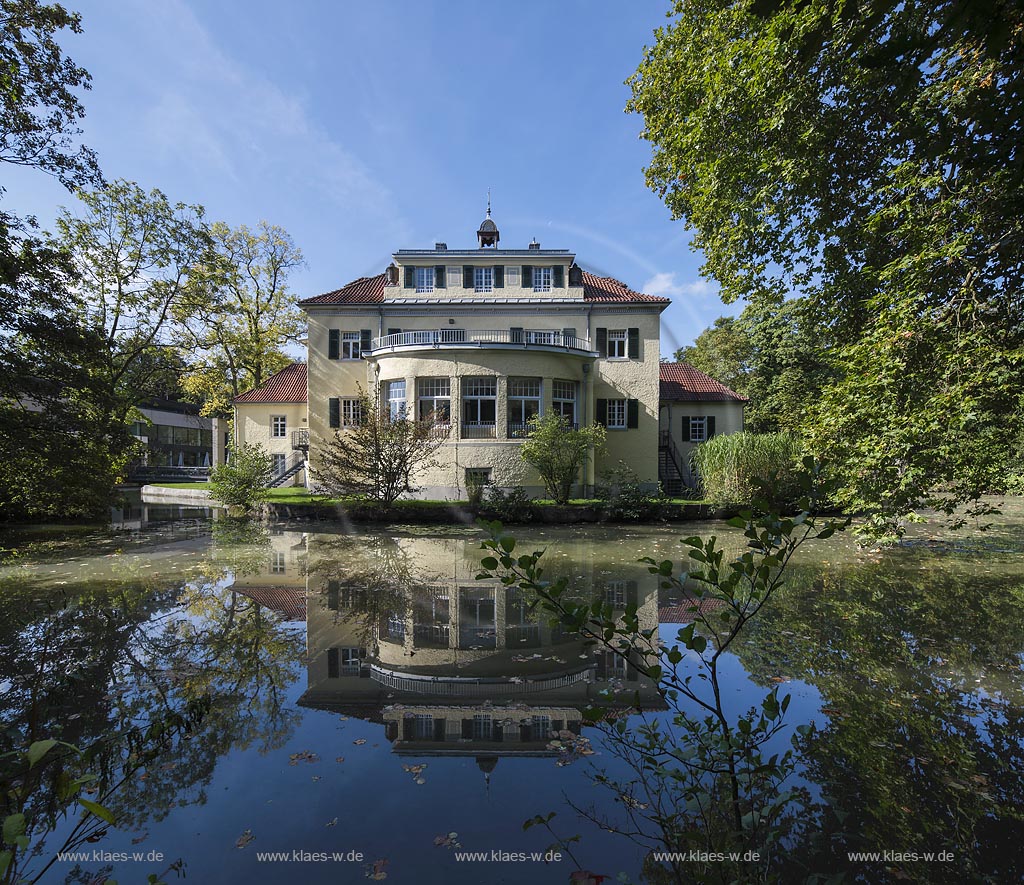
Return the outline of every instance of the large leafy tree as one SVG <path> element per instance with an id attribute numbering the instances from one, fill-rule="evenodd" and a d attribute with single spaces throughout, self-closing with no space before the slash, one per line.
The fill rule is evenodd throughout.
<path id="1" fill-rule="evenodd" d="M 93 371 L 102 341 L 77 322 L 74 267 L 62 245 L 39 233 L 35 220 L 17 215 L 6 207 L 0 210 L 0 428 L 0 519 L 97 513 L 104 505 L 112 480 L 101 436 L 97 431 Z M 0 147 L 0 162 L 34 169 L 55 177 L 68 188 L 102 183 L 93 151 L 77 143 L 83 111 L 78 92 L 89 87 L 89 74 L 62 53 L 57 34 L 81 32 L 80 17 L 58 5 L 46 5 L 30 0 L 0 0 Z"/>
<path id="2" fill-rule="evenodd" d="M 677 361 L 682 361 L 707 374 L 738 393 L 744 394 L 751 369 L 751 344 L 749 335 L 738 318 L 723 316 L 716 319 L 712 325 L 699 334 L 692 345 L 676 350 L 675 357 Z"/>
<path id="3" fill-rule="evenodd" d="M 1021 424 L 1024 338 L 1022 179 L 1019 145 L 1024 99 L 1019 73 L 1024 56 L 1024 20 L 1019 4 L 941 0 L 937 3 L 680 0 L 632 79 L 630 109 L 642 114 L 653 153 L 646 181 L 696 233 L 693 244 L 707 256 L 705 271 L 719 281 L 724 298 L 778 306 L 792 293 L 802 297 L 816 325 L 819 349 L 836 375 L 804 427 L 813 446 L 838 464 L 844 475 L 843 501 L 870 512 L 879 531 L 898 530 L 900 518 L 926 502 L 949 510 L 998 485 Z"/>
<path id="4" fill-rule="evenodd" d="M 257 386 L 292 361 L 283 348 L 299 341 L 305 326 L 295 293 L 288 289 L 289 272 L 303 263 L 302 255 L 286 231 L 263 220 L 254 232 L 244 225 L 234 229 L 219 221 L 209 228 L 214 247 L 194 276 L 187 296 L 177 309 L 191 345 L 193 366 L 184 379 L 185 390 L 203 402 L 207 415 L 230 411 L 232 398 Z"/>
<path id="5" fill-rule="evenodd" d="M 181 344 L 174 313 L 188 286 L 191 272 L 210 246 L 201 207 L 171 202 L 160 190 L 147 193 L 134 182 L 118 180 L 96 190 L 79 192 L 81 206 L 79 215 L 65 210 L 57 220 L 62 243 L 73 256 L 78 277 L 80 324 L 103 343 L 94 373 L 99 392 L 99 420 L 108 430 L 111 452 L 115 459 L 127 454 L 118 437 L 140 399 L 164 391 L 167 361 L 156 357 L 160 349 Z"/>

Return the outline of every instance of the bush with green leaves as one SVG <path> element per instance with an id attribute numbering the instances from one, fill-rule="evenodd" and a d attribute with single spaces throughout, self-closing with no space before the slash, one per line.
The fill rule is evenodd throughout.
<path id="1" fill-rule="evenodd" d="M 210 496 L 228 508 L 239 508 L 250 512 L 267 498 L 267 489 L 273 474 L 273 462 L 271 456 L 258 444 L 247 443 L 232 449 L 229 464 L 220 465 L 211 472 L 209 483 Z"/>
<path id="2" fill-rule="evenodd" d="M 801 492 L 800 513 L 792 518 L 746 511 L 729 522 L 747 537 L 747 551 L 728 563 L 715 538 L 687 537 L 688 560 L 680 565 L 668 560 L 642 559 L 662 585 L 689 600 L 693 621 L 680 629 L 673 644 L 662 643 L 657 627 L 641 627 L 635 600 L 619 612 L 605 599 L 594 600 L 573 590 L 568 577 L 546 578 L 541 552 L 524 553 L 498 523 L 491 524 L 479 578 L 522 589 L 563 628 L 582 637 L 585 643 L 616 656 L 652 681 L 668 709 L 668 716 L 652 717 L 641 711 L 629 719 L 596 706 L 584 709 L 584 717 L 604 733 L 606 750 L 626 764 L 625 773 L 596 770 L 595 783 L 610 790 L 628 812 L 625 822 L 614 822 L 574 805 L 574 809 L 606 830 L 623 834 L 654 851 L 710 853 L 714 861 L 662 861 L 649 854 L 644 866 L 654 881 L 770 881 L 778 846 L 799 823 L 804 795 L 784 784 L 796 770 L 797 737 L 785 751 L 770 745 L 783 731 L 790 698 L 774 686 L 757 706 L 738 712 L 725 700 L 720 667 L 724 656 L 746 627 L 773 598 L 798 547 L 810 540 L 827 538 L 849 521 L 818 520 L 814 514 L 835 489 L 822 475 L 821 467 L 807 458 L 804 470 L 795 479 Z M 795 730 L 801 736 L 810 728 L 802 725 Z"/>
<path id="3" fill-rule="evenodd" d="M 534 515 L 534 503 L 524 488 L 518 486 L 506 491 L 498 487 L 491 486 L 483 506 L 484 513 L 502 522 L 509 523 L 521 523 L 531 521 Z"/>
<path id="4" fill-rule="evenodd" d="M 548 495 L 557 503 L 564 504 L 569 501 L 572 485 L 578 480 L 580 471 L 588 456 L 592 456 L 603 448 L 606 435 L 604 426 L 597 425 L 576 429 L 559 414 L 549 413 L 530 422 L 530 434 L 521 447 L 521 457 L 537 471 Z"/>
<path id="5" fill-rule="evenodd" d="M 603 475 L 604 483 L 596 489 L 597 497 L 602 500 L 602 511 L 605 517 L 612 520 L 650 520 L 662 518 L 668 501 L 659 484 L 654 492 L 645 487 L 634 470 L 620 459 L 618 467 L 607 470 Z"/>
<path id="6" fill-rule="evenodd" d="M 697 446 L 693 458 L 705 499 L 714 508 L 733 511 L 753 506 L 755 500 L 766 499 L 769 507 L 786 509 L 795 505 L 801 493 L 797 478 L 802 450 L 800 442 L 794 435 L 787 433 L 740 433 L 716 436 Z"/>

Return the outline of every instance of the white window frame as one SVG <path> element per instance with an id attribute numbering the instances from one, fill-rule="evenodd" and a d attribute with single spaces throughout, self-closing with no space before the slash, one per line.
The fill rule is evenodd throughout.
<path id="1" fill-rule="evenodd" d="M 357 647 L 339 647 L 339 672 L 341 673 L 358 671 L 361 665 L 360 649 Z"/>
<path id="2" fill-rule="evenodd" d="M 497 376 L 475 376 L 462 378 L 462 421 L 465 426 L 486 427 L 495 427 L 497 420 Z M 494 416 L 493 420 L 487 421 L 482 420 L 480 416 L 485 402 L 492 403 Z M 467 420 L 467 413 L 471 410 L 466 406 L 472 406 L 476 413 L 476 420 Z"/>
<path id="3" fill-rule="evenodd" d="M 449 378 L 419 378 L 417 382 L 417 413 L 420 420 L 426 420 L 432 411 L 437 415 L 437 407 L 439 403 L 444 403 L 447 411 L 447 420 L 441 419 L 439 423 L 449 424 L 451 419 L 451 383 Z M 423 409 L 429 403 L 431 404 L 429 408 Z"/>
<path id="4" fill-rule="evenodd" d="M 388 412 L 392 421 L 404 419 L 407 415 L 406 383 L 405 379 L 397 379 L 385 382 L 386 399 L 388 403 Z"/>
<path id="5" fill-rule="evenodd" d="M 547 292 L 551 291 L 552 283 L 552 267 L 534 267 L 532 271 L 533 283 L 533 291 L 538 292 Z"/>
<path id="6" fill-rule="evenodd" d="M 493 720 L 491 715 L 485 714 L 474 714 L 473 718 L 472 737 L 473 740 L 493 740 Z"/>
<path id="7" fill-rule="evenodd" d="M 361 357 L 361 336 L 359 331 L 343 331 L 340 336 L 340 360 L 359 360 Z"/>
<path id="8" fill-rule="evenodd" d="M 627 399 L 607 399 L 607 418 L 606 425 L 607 429 L 627 429 Z"/>
<path id="9" fill-rule="evenodd" d="M 349 397 L 339 398 L 339 408 L 340 424 L 341 428 L 350 428 L 359 426 L 362 422 L 362 414 L 361 403 L 358 398 Z"/>
<path id="10" fill-rule="evenodd" d="M 434 735 L 434 718 L 432 714 L 427 714 L 417 713 L 414 717 L 414 721 L 413 736 L 415 740 L 432 740 Z"/>
<path id="11" fill-rule="evenodd" d="M 626 604 L 627 584 L 626 580 L 611 580 L 606 582 L 605 589 L 605 601 L 614 608 L 625 608 Z"/>
<path id="12" fill-rule="evenodd" d="M 513 377 L 508 380 L 508 420 L 510 425 L 525 425 L 529 423 L 531 417 L 528 411 L 527 403 L 535 403 L 536 407 L 533 413 L 536 417 L 541 417 L 543 400 L 542 393 L 542 381 L 538 378 L 531 378 Z M 521 418 L 514 415 L 517 411 L 521 414 Z"/>
<path id="13" fill-rule="evenodd" d="M 554 379 L 552 386 L 552 407 L 554 412 L 568 418 L 568 423 L 575 425 L 577 421 L 576 417 L 577 403 L 577 382 L 561 379 Z M 571 415 L 566 415 L 566 405 L 571 406 Z M 571 399 L 565 395 L 571 390 Z"/>
<path id="14" fill-rule="evenodd" d="M 617 329 L 613 330 L 609 329 L 607 333 L 607 359 L 628 359 L 627 329 Z"/>
<path id="15" fill-rule="evenodd" d="M 434 267 L 415 267 L 415 291 L 418 293 L 426 293 L 433 292 L 435 287 L 436 272 Z"/>
<path id="16" fill-rule="evenodd" d="M 287 435 L 287 417 L 283 415 L 271 415 L 271 438 L 285 438 Z"/>
<path id="17" fill-rule="evenodd" d="M 696 443 L 707 441 L 707 416 L 690 416 L 689 441 Z"/>
<path id="18" fill-rule="evenodd" d="M 475 292 L 489 292 L 493 291 L 493 268 L 490 266 L 474 267 L 473 284 Z"/>
<path id="19" fill-rule="evenodd" d="M 284 551 L 272 551 L 270 570 L 270 574 L 286 574 L 286 557 Z"/>
<path id="20" fill-rule="evenodd" d="M 276 477 L 287 470 L 287 455 L 282 453 L 272 453 L 272 461 L 273 475 Z"/>

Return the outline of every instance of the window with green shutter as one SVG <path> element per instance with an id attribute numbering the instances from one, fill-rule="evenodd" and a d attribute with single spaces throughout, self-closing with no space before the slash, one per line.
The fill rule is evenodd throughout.
<path id="1" fill-rule="evenodd" d="M 552 270 L 553 274 L 553 281 L 552 285 L 557 288 L 564 288 L 564 267 L 560 265 L 555 265 Z"/>
<path id="2" fill-rule="evenodd" d="M 521 288 L 533 288 L 533 266 L 524 265 L 522 267 Z"/>
<path id="3" fill-rule="evenodd" d="M 329 398 L 329 426 L 332 428 L 340 428 L 341 424 L 340 415 L 340 398 Z"/>
<path id="4" fill-rule="evenodd" d="M 607 356 L 607 338 L 608 332 L 607 328 L 602 328 L 600 327 L 596 329 L 596 343 L 599 356 L 603 358 Z"/>
<path id="5" fill-rule="evenodd" d="M 639 426 L 639 402 L 635 399 L 629 399 L 627 402 L 627 429 L 637 429 Z"/>
<path id="6" fill-rule="evenodd" d="M 445 266 L 435 266 L 435 289 L 441 289 L 446 288 L 446 281 Z"/>
<path id="7" fill-rule="evenodd" d="M 336 329 L 330 329 L 328 335 L 328 358 L 332 360 L 338 360 L 340 357 L 340 330 Z"/>
<path id="8" fill-rule="evenodd" d="M 628 328 L 628 359 L 640 359 L 639 328 Z"/>
<path id="9" fill-rule="evenodd" d="M 504 288 L 504 265 L 496 265 L 493 269 L 494 288 Z"/>
<path id="10" fill-rule="evenodd" d="M 415 288 L 415 268 L 407 265 L 404 269 L 404 288 Z"/>

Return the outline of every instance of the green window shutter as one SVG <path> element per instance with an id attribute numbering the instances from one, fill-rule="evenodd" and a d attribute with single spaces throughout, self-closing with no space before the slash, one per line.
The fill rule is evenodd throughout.
<path id="1" fill-rule="evenodd" d="M 494 288 L 504 288 L 504 265 L 497 265 L 493 267 L 493 284 Z"/>
<path id="2" fill-rule="evenodd" d="M 599 424 L 603 426 L 607 426 L 607 399 L 596 399 L 596 410 L 595 423 Z"/>
<path id="3" fill-rule="evenodd" d="M 475 288 L 474 268 L 470 265 L 463 265 L 463 287 L 468 288 Z"/>
<path id="4" fill-rule="evenodd" d="M 442 718 L 435 718 L 433 724 L 434 728 L 433 739 L 438 742 L 443 742 L 446 737 L 446 719 Z"/>
<path id="5" fill-rule="evenodd" d="M 523 288 L 533 288 L 532 266 L 524 265 L 522 268 L 522 279 L 521 284 Z"/>
<path id="6" fill-rule="evenodd" d="M 637 399 L 629 399 L 627 402 L 627 429 L 637 429 L 639 425 L 639 404 Z"/>
<path id="7" fill-rule="evenodd" d="M 596 343 L 598 352 L 600 357 L 607 357 L 607 328 L 596 328 Z"/>
<path id="8" fill-rule="evenodd" d="M 445 273 L 445 266 L 435 266 L 435 288 L 440 289 L 446 288 Z"/>
<path id="9" fill-rule="evenodd" d="M 340 330 L 336 329 L 330 329 L 328 341 L 328 358 L 332 360 L 336 360 L 340 358 Z"/>
<path id="10" fill-rule="evenodd" d="M 715 416 L 706 416 L 706 435 L 707 439 L 711 438 L 715 435 L 716 429 L 716 425 Z"/>
<path id="11" fill-rule="evenodd" d="M 523 343 L 524 339 L 524 329 L 521 327 L 512 327 L 510 330 L 510 339 L 512 343 Z"/>
<path id="12" fill-rule="evenodd" d="M 332 428 L 340 428 L 340 398 L 329 398 L 329 426 Z"/>
<path id="13" fill-rule="evenodd" d="M 404 288 L 415 288 L 415 269 L 407 265 L 404 269 Z"/>
<path id="14" fill-rule="evenodd" d="M 629 359 L 640 359 L 639 328 L 629 328 L 627 331 L 627 354 Z"/>
<path id="15" fill-rule="evenodd" d="M 339 652 L 337 648 L 329 648 L 327 654 L 328 678 L 338 678 L 340 670 L 339 663 Z"/>
<path id="16" fill-rule="evenodd" d="M 415 731 L 415 725 L 416 721 L 414 717 L 409 717 L 402 720 L 402 734 L 403 740 L 410 741 L 414 739 Z"/>
<path id="17" fill-rule="evenodd" d="M 371 337 L 371 330 L 364 329 L 360 331 L 360 352 L 364 354 L 371 350 L 372 346 Z"/>
<path id="18" fill-rule="evenodd" d="M 473 720 L 470 718 L 464 718 L 461 722 L 461 733 L 463 739 L 472 739 L 473 735 Z"/>
<path id="19" fill-rule="evenodd" d="M 329 581 L 328 586 L 327 601 L 329 610 L 335 611 L 339 611 L 340 593 L 340 585 L 338 581 Z"/>
<path id="20" fill-rule="evenodd" d="M 682 418 L 681 428 L 682 432 L 681 437 L 682 441 L 687 442 L 691 442 L 691 416 L 685 415 Z"/>
<path id="21" fill-rule="evenodd" d="M 627 580 L 626 585 L 626 602 L 627 606 L 632 606 L 634 611 L 638 605 L 638 582 L 634 580 Z"/>
<path id="22" fill-rule="evenodd" d="M 554 266 L 552 271 L 553 287 L 559 288 L 563 288 L 565 284 L 564 279 L 564 267 L 560 265 Z"/>

